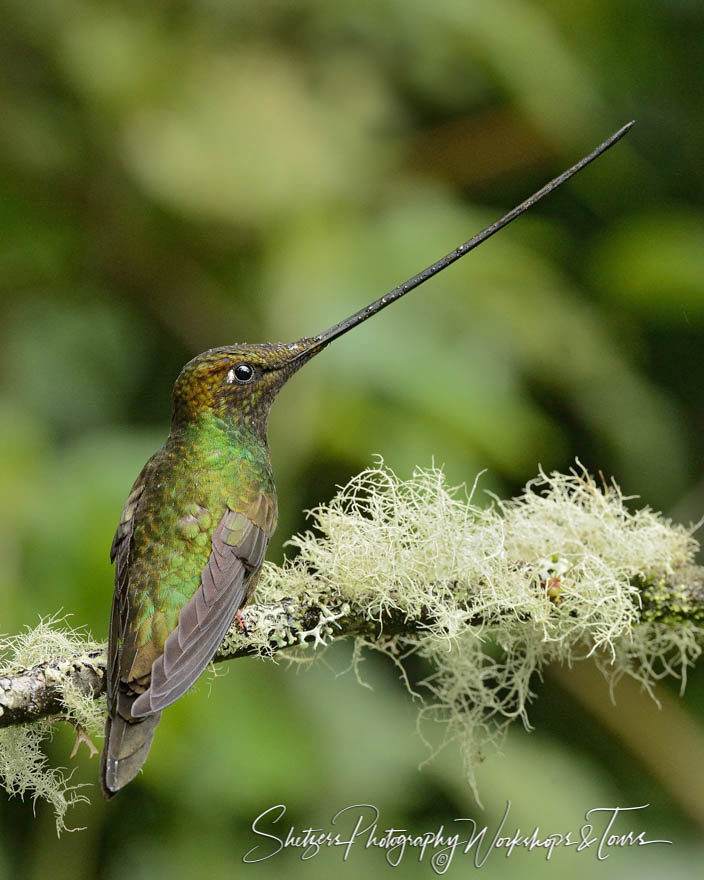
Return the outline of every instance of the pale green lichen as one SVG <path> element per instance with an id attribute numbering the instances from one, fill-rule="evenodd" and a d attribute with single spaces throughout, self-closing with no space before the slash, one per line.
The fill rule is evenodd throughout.
<path id="1" fill-rule="evenodd" d="M 299 554 L 280 567 L 266 564 L 254 600 L 271 604 L 294 595 L 323 609 L 314 634 L 316 645 L 334 638 L 338 618 L 350 605 L 356 616 L 383 623 L 388 613 L 424 623 L 420 630 L 370 641 L 368 634 L 357 638 L 353 657 L 358 660 L 365 645 L 387 653 L 405 675 L 400 658 L 412 651 L 427 659 L 430 673 L 418 688 L 423 700 L 419 721 L 431 719 L 444 723 L 445 741 L 459 740 L 469 782 L 476 789 L 473 771 L 487 744 L 500 742 L 509 722 L 518 717 L 528 726 L 527 708 L 533 679 L 549 661 L 572 662 L 592 656 L 612 684 L 625 674 L 635 677 L 651 694 L 654 683 L 667 674 L 682 677 L 700 654 L 704 629 L 697 621 L 655 621 L 649 616 L 667 603 L 657 586 L 692 564 L 697 545 L 690 529 L 675 525 L 649 509 L 630 509 L 616 484 L 599 486 L 581 467 L 568 474 L 539 474 L 517 499 L 478 506 L 464 489 L 449 487 L 440 469 L 418 470 L 404 482 L 381 464 L 355 477 L 331 502 L 312 511 L 315 528 L 289 541 Z M 60 829 L 67 804 L 79 797 L 61 772 L 49 768 L 39 746 L 50 721 L 0 732 L 0 769 L 12 794 L 30 791 L 53 802 Z M 11 669 L 87 650 L 86 642 L 74 633 L 59 633 L 46 624 L 7 645 L 16 656 L 2 665 Z M 90 699 L 68 691 L 63 695 L 73 719 L 92 730 L 102 723 L 102 709 Z M 263 627 L 262 643 L 289 644 L 304 638 L 287 624 L 289 600 L 282 602 L 270 629 Z M 650 592 L 648 614 L 641 613 L 647 588 Z"/>
<path id="2" fill-rule="evenodd" d="M 69 807 L 88 798 L 79 793 L 80 786 L 71 783 L 72 772 L 60 767 L 51 767 L 44 749 L 45 741 L 51 737 L 57 718 L 48 718 L 37 722 L 0 729 L 0 778 L 9 795 L 30 796 L 35 800 L 44 798 L 55 810 L 57 834 L 66 829 L 65 816 Z M 38 626 L 16 636 L 0 640 L 0 667 L 5 675 L 11 675 L 21 670 L 58 658 L 67 658 L 102 647 L 87 637 L 85 633 L 71 629 L 60 618 L 49 618 L 41 621 Z M 104 701 L 95 701 L 67 683 L 62 690 L 62 699 L 65 706 L 65 718 L 92 735 L 102 730 L 104 715 Z"/>
<path id="3" fill-rule="evenodd" d="M 399 610 L 414 620 L 422 614 L 431 621 L 422 635 L 398 636 L 389 645 L 390 652 L 414 650 L 428 660 L 432 671 L 424 683 L 425 702 L 420 716 L 445 722 L 446 740 L 459 739 L 469 781 L 474 787 L 474 769 L 486 743 L 500 741 L 510 720 L 520 718 L 528 726 L 526 710 L 533 676 L 550 661 L 571 662 L 592 655 L 612 683 L 625 673 L 636 678 L 651 692 L 654 681 L 668 673 L 682 677 L 699 654 L 704 629 L 687 623 L 677 627 L 654 623 L 640 626 L 640 592 L 637 580 L 654 570 L 666 575 L 692 562 L 697 546 L 690 529 L 675 525 L 647 508 L 631 511 L 616 484 L 600 486 L 581 468 L 567 474 L 539 474 L 516 499 L 478 507 L 463 489 L 449 487 L 440 469 L 419 470 L 405 482 L 381 465 L 356 476 L 331 502 L 312 511 L 315 529 L 289 541 L 299 551 L 296 558 L 282 567 L 267 566 L 256 599 L 273 602 L 305 583 L 333 584 L 371 619 L 382 620 L 386 611 Z"/>

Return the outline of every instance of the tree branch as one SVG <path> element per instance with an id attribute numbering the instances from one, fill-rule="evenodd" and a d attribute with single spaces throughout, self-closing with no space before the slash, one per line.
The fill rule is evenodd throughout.
<path id="1" fill-rule="evenodd" d="M 307 591 L 271 604 L 252 604 L 241 613 L 245 631 L 235 622 L 213 659 L 215 663 L 253 655 L 272 656 L 280 651 L 304 644 L 327 644 L 333 639 L 362 635 L 370 639 L 380 639 L 396 635 L 418 636 L 434 619 L 425 611 L 411 620 L 400 609 L 393 609 L 378 620 L 371 619 L 359 605 L 350 601 L 335 588 Z M 95 650 L 61 657 L 0 677 L 0 728 L 32 722 L 67 711 L 60 695 L 68 684 L 87 697 L 98 698 L 105 692 L 105 650 Z M 673 625 L 704 624 L 704 566 L 684 566 L 669 576 L 656 572 L 636 579 L 641 602 L 639 611 L 640 623 L 659 623 Z M 521 569 L 529 583 L 545 592 L 546 600 L 556 604 L 560 603 L 559 586 L 541 581 L 531 566 L 523 565 Z"/>

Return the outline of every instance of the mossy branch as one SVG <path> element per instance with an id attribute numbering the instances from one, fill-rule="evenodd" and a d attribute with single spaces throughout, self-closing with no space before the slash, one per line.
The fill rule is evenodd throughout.
<path id="1" fill-rule="evenodd" d="M 334 639 L 357 635 L 372 640 L 417 635 L 435 623 L 430 610 L 426 609 L 416 618 L 408 618 L 398 609 L 390 609 L 379 619 L 371 621 L 360 607 L 350 601 L 338 590 L 330 588 L 287 597 L 275 603 L 250 605 L 241 614 L 246 632 L 235 622 L 214 658 L 215 663 L 256 655 L 272 656 L 280 651 L 305 644 L 324 645 Z M 63 696 L 67 687 L 89 699 L 95 699 L 105 693 L 105 647 L 54 658 L 0 677 L 0 728 L 29 723 L 55 715 L 66 715 L 67 709 Z M 669 624 L 704 623 L 704 567 L 686 566 L 672 574 L 656 573 L 637 577 L 641 621 L 647 623 L 663 622 Z M 527 581 L 548 592 L 556 588 L 532 577 L 530 565 L 521 566 Z M 478 627 L 484 622 L 477 617 L 474 624 Z M 554 594 L 551 601 L 559 601 L 559 594 Z"/>
<path id="2" fill-rule="evenodd" d="M 390 609 L 378 620 L 367 618 L 362 608 L 351 602 L 338 590 L 330 588 L 307 592 L 295 597 L 286 597 L 275 603 L 251 605 L 241 613 L 246 632 L 235 622 L 213 659 L 216 663 L 254 655 L 272 656 L 280 651 L 303 645 L 327 645 L 334 639 L 358 635 L 370 640 L 417 635 L 435 623 L 430 610 L 425 608 L 417 618 L 410 618 L 398 609 Z M 67 714 L 63 695 L 67 687 L 89 699 L 96 699 L 105 693 L 105 646 L 101 648 L 55 657 L 34 666 L 0 677 L 0 728 L 29 723 L 51 716 Z M 640 620 L 647 623 L 662 622 L 669 624 L 704 623 L 704 567 L 686 566 L 672 574 L 656 573 L 638 576 L 636 584 L 640 592 Z M 520 566 L 528 582 L 548 592 L 555 591 L 555 587 L 534 578 L 528 564 Z M 483 621 L 477 617 L 474 624 L 479 628 Z M 559 601 L 559 596 L 554 594 L 551 601 Z"/>
<path id="3" fill-rule="evenodd" d="M 478 507 L 466 491 L 447 486 L 441 470 L 418 471 L 404 482 L 381 465 L 356 476 L 330 503 L 312 511 L 316 531 L 296 536 L 289 542 L 300 552 L 282 566 L 265 565 L 253 604 L 242 613 L 245 631 L 235 625 L 214 657 L 217 662 L 255 654 L 270 656 L 297 646 L 320 645 L 341 637 L 354 636 L 357 648 L 371 644 L 396 660 L 413 651 L 428 662 L 429 676 L 413 691 L 422 697 L 420 716 L 442 722 L 447 739 L 459 739 L 470 785 L 478 758 L 489 743 L 499 741 L 512 719 L 526 720 L 532 680 L 547 664 L 592 658 L 612 684 L 622 675 L 632 675 L 650 692 L 659 678 L 678 675 L 684 684 L 688 667 L 700 656 L 704 639 L 704 570 L 693 563 L 698 546 L 692 529 L 673 524 L 649 508 L 633 509 L 616 485 L 597 484 L 582 468 L 567 474 L 540 474 L 518 498 Z M 105 664 L 104 647 L 47 623 L 6 643 L 5 674 L 0 679 L 0 774 L 9 792 L 41 794 L 55 805 L 59 828 L 67 805 L 78 797 L 58 770 L 49 768 L 40 744 L 54 716 L 97 732 L 102 725 Z"/>

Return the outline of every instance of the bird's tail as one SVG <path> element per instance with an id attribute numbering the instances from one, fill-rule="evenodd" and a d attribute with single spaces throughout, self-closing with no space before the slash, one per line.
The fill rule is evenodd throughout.
<path id="1" fill-rule="evenodd" d="M 147 758 L 155 730 L 161 718 L 161 712 L 133 719 L 128 707 L 119 705 L 117 712 L 106 719 L 104 746 L 101 758 L 100 777 L 103 795 L 109 799 L 134 778 L 143 765 Z M 121 694 L 117 704 L 123 704 L 129 701 Z"/>

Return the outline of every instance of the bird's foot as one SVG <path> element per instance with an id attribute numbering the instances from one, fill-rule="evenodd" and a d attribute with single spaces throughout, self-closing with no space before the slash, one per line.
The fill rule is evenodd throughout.
<path id="1" fill-rule="evenodd" d="M 63 720 L 72 725 L 76 732 L 76 739 L 69 757 L 72 759 L 76 757 L 81 743 L 85 743 L 89 750 L 89 758 L 99 754 L 99 750 L 95 745 L 87 734 L 86 729 L 74 719 L 70 717 L 64 717 Z"/>
<path id="2" fill-rule="evenodd" d="M 235 615 L 235 619 L 241 631 L 244 635 L 248 635 L 248 631 L 243 618 L 240 610 L 238 610 Z"/>

